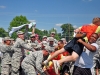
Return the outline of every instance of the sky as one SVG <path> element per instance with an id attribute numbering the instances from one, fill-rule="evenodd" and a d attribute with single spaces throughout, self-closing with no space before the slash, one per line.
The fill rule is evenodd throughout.
<path id="1" fill-rule="evenodd" d="M 62 32 L 60 26 L 63 24 L 69 23 L 73 25 L 73 27 L 79 27 L 85 24 L 87 24 L 91 23 L 93 18 L 96 17 L 100 17 L 100 0 L 0 0 L 0 27 L 4 28 L 7 32 L 9 25 L 10 27 L 10 22 L 12 21 L 14 17 L 22 15 L 27 17 L 26 18 L 30 21 L 30 20 L 32 21 L 36 21 L 36 28 L 41 29 L 49 30 L 53 28 L 55 28 L 59 34 L 59 32 Z"/>

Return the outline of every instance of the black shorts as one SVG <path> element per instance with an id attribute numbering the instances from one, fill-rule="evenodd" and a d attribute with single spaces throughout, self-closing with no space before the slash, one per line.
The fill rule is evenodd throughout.
<path id="1" fill-rule="evenodd" d="M 82 68 L 75 66 L 74 65 L 73 74 L 71 75 L 92 75 L 91 70 L 90 68 Z"/>
<path id="2" fill-rule="evenodd" d="M 76 41 L 78 40 L 78 39 L 74 37 L 69 43 L 64 46 L 64 49 L 70 53 L 72 53 L 74 51 L 75 52 L 80 56 L 83 51 L 83 49 L 84 45 Z M 83 39 L 82 39 L 83 41 L 85 40 Z"/>

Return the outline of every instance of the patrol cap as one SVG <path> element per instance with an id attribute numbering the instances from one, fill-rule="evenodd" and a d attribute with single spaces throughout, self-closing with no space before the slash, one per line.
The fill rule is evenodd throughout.
<path id="1" fill-rule="evenodd" d="M 53 37 L 49 37 L 49 41 L 54 41 L 54 38 Z"/>
<path id="2" fill-rule="evenodd" d="M 43 36 L 44 39 L 46 37 L 47 39 L 47 36 Z"/>
<path id="3" fill-rule="evenodd" d="M 3 41 L 4 39 L 4 41 L 9 40 L 14 40 L 9 37 L 4 37 Z"/>
<path id="4" fill-rule="evenodd" d="M 51 32 L 51 34 L 55 34 L 55 32 Z"/>
<path id="5" fill-rule="evenodd" d="M 43 46 L 47 46 L 47 42 L 46 41 L 42 41 Z"/>
<path id="6" fill-rule="evenodd" d="M 61 38 L 61 40 L 67 40 L 65 38 Z"/>
<path id="7" fill-rule="evenodd" d="M 23 31 L 19 31 L 18 30 L 17 35 L 21 34 L 25 34 L 24 33 Z"/>
<path id="8" fill-rule="evenodd" d="M 35 37 L 35 34 L 32 34 L 30 37 L 33 38 L 31 37 Z"/>

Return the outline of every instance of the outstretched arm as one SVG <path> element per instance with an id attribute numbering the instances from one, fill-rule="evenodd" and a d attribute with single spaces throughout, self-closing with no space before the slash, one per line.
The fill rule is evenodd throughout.
<path id="1" fill-rule="evenodd" d="M 34 25 L 32 29 L 32 34 L 34 34 L 35 33 L 35 29 L 36 25 Z"/>

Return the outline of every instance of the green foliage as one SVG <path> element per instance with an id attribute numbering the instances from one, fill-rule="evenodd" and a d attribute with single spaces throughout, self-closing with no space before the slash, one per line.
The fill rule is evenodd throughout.
<path id="1" fill-rule="evenodd" d="M 4 37 L 7 36 L 8 33 L 2 28 L 0 28 L 0 37 Z"/>
<path id="2" fill-rule="evenodd" d="M 9 25 L 8 31 L 11 31 L 12 27 L 16 27 L 21 25 L 29 23 L 29 22 L 25 16 L 19 15 L 21 16 L 17 16 L 14 18 L 13 19 L 10 23 L 10 27 Z M 16 38 L 17 36 L 15 32 L 12 34 L 12 38 Z M 23 31 L 25 30 L 25 27 L 24 27 L 20 30 Z"/>
<path id="3" fill-rule="evenodd" d="M 64 24 L 61 26 L 62 30 L 62 37 L 65 37 L 67 40 L 68 41 L 72 39 L 74 28 L 71 24 L 67 23 L 68 24 Z"/>

